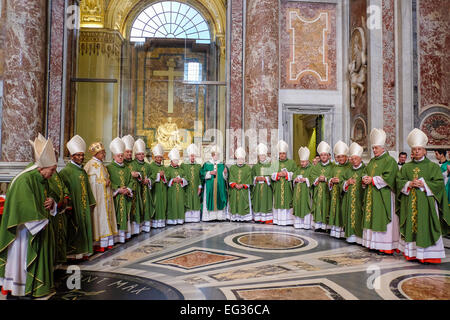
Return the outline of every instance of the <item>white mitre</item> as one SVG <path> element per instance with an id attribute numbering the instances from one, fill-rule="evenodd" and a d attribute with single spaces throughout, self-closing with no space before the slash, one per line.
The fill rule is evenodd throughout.
<path id="1" fill-rule="evenodd" d="M 310 150 L 306 147 L 300 147 L 298 151 L 298 153 L 300 161 L 305 161 L 309 160 L 310 154 Z"/>
<path id="2" fill-rule="evenodd" d="M 407 141 L 408 145 L 412 148 L 417 147 L 421 147 L 425 148 L 428 143 L 428 139 L 427 135 L 421 130 L 416 128 L 409 133 L 407 137 Z"/>
<path id="3" fill-rule="evenodd" d="M 289 145 L 288 147 L 288 145 L 284 140 L 280 140 L 277 145 L 277 148 L 279 153 L 284 152 L 288 152 Z"/>
<path id="4" fill-rule="evenodd" d="M 140 153 L 146 153 L 146 143 L 141 139 L 139 139 L 135 141 L 134 145 L 133 150 L 135 154 Z"/>
<path id="5" fill-rule="evenodd" d="M 36 137 L 34 141 L 29 140 L 29 142 L 31 145 L 33 149 L 34 153 L 34 158 L 37 159 L 42 151 L 47 141 L 45 137 L 42 134 L 38 133 L 38 137 Z"/>
<path id="6" fill-rule="evenodd" d="M 386 138 L 386 134 L 384 130 L 382 129 L 373 128 L 370 134 L 370 142 L 372 147 L 375 146 L 379 146 L 383 147 L 385 146 Z"/>
<path id="7" fill-rule="evenodd" d="M 122 154 L 125 152 L 125 143 L 118 137 L 116 137 L 110 144 L 109 148 L 113 155 Z"/>
<path id="8" fill-rule="evenodd" d="M 349 152 L 350 156 L 357 156 L 362 157 L 363 151 L 364 149 L 358 143 L 354 142 L 350 145 Z"/>
<path id="9" fill-rule="evenodd" d="M 44 168 L 51 167 L 57 164 L 57 160 L 55 154 L 54 148 L 51 139 L 45 140 L 44 144 L 42 139 L 36 139 L 37 145 L 36 143 L 34 147 L 35 157 L 35 163 L 38 168 Z"/>
<path id="10" fill-rule="evenodd" d="M 198 155 L 198 149 L 196 145 L 194 144 L 190 144 L 186 150 L 186 154 L 189 156 L 193 154 L 196 156 Z"/>
<path id="11" fill-rule="evenodd" d="M 130 135 L 127 135 L 121 138 L 125 145 L 125 150 L 133 150 L 133 149 L 135 142 L 134 138 Z"/>
<path id="12" fill-rule="evenodd" d="M 160 144 L 156 144 L 158 145 L 154 146 L 152 150 L 153 156 L 163 156 L 164 154 L 164 149 L 162 145 Z"/>
<path id="13" fill-rule="evenodd" d="M 331 152 L 331 148 L 329 144 L 327 142 L 323 141 L 321 141 L 318 146 L 317 148 L 317 152 L 320 156 L 321 153 L 325 153 L 329 154 Z"/>
<path id="14" fill-rule="evenodd" d="M 258 157 L 260 155 L 267 155 L 268 149 L 268 148 L 265 144 L 261 143 L 259 144 L 258 144 L 256 148 L 257 152 Z"/>
<path id="15" fill-rule="evenodd" d="M 86 149 L 86 144 L 84 140 L 79 135 L 75 135 L 66 145 L 71 155 L 73 155 L 77 153 L 85 153 Z"/>
<path id="16" fill-rule="evenodd" d="M 342 155 L 346 155 L 347 157 L 349 150 L 349 146 L 348 148 L 347 144 L 340 140 L 335 144 L 333 152 L 335 156 Z"/>
<path id="17" fill-rule="evenodd" d="M 245 159 L 246 154 L 245 150 L 241 147 L 240 147 L 236 149 L 235 154 L 236 159 Z"/>
<path id="18" fill-rule="evenodd" d="M 180 159 L 180 154 L 178 149 L 177 148 L 173 148 L 169 153 L 168 156 L 171 161 L 179 161 Z"/>

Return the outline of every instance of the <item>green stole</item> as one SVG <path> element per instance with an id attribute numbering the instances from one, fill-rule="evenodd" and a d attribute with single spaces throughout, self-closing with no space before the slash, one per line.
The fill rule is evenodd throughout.
<path id="1" fill-rule="evenodd" d="M 339 184 L 334 184 L 330 192 L 330 208 L 329 219 L 328 224 L 333 226 L 340 227 L 344 227 L 345 221 L 344 221 L 341 208 L 342 196 L 343 191 L 342 190 L 343 181 L 342 177 L 347 169 L 351 169 L 352 166 L 350 162 L 347 161 L 346 163 L 342 165 L 337 163 L 333 166 L 332 170 L 331 170 L 329 179 L 334 178 L 339 178 Z"/>

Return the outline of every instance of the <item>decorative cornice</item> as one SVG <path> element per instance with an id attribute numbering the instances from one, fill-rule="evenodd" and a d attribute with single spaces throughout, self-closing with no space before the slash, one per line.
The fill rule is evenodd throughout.
<path id="1" fill-rule="evenodd" d="M 105 55 L 109 58 L 111 56 L 115 56 L 116 58 L 120 58 L 121 50 L 123 39 L 121 35 L 118 31 L 114 30 L 102 29 L 98 29 L 82 28 L 80 32 L 80 36 L 79 51 L 81 55 Z"/>

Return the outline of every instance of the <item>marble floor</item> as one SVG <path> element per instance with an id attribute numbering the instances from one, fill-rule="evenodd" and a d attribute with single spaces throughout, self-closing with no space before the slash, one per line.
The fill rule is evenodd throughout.
<path id="1" fill-rule="evenodd" d="M 254 223 L 216 222 L 204 222 L 167 227 L 163 229 L 152 229 L 150 233 L 138 235 L 125 244 L 118 245 L 104 253 L 97 253 L 87 261 L 73 265 L 61 265 L 56 273 L 57 292 L 50 300 L 116 299 L 125 300 L 155 299 L 160 300 L 311 300 L 450 300 L 450 248 L 446 238 L 446 258 L 438 265 L 407 261 L 401 254 L 380 255 L 363 247 L 330 237 L 327 233 Z"/>

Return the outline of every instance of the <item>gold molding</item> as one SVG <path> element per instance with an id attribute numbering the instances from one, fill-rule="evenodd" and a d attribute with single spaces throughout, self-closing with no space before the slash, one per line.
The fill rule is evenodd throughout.
<path id="1" fill-rule="evenodd" d="M 106 10 L 104 27 L 117 30 L 122 34 L 123 38 L 128 38 L 129 31 L 134 20 L 140 12 L 153 3 L 160 2 L 160 0 L 111 0 L 108 4 Z M 190 5 L 199 10 L 199 11 L 209 23 L 211 28 L 213 41 L 219 34 L 225 34 L 226 18 L 226 6 L 225 1 L 221 0 L 173 0 Z"/>
<path id="2" fill-rule="evenodd" d="M 104 24 L 105 8 L 105 0 L 80 0 L 80 17 L 81 15 L 80 25 L 81 27 L 90 28 L 103 28 Z"/>
<path id="3" fill-rule="evenodd" d="M 123 40 L 121 34 L 117 31 L 113 30 L 99 29 L 82 28 L 80 31 L 79 46 L 79 51 L 81 55 L 105 55 L 109 58 L 111 56 L 115 56 L 116 58 L 120 58 L 121 52 L 121 47 Z"/>

